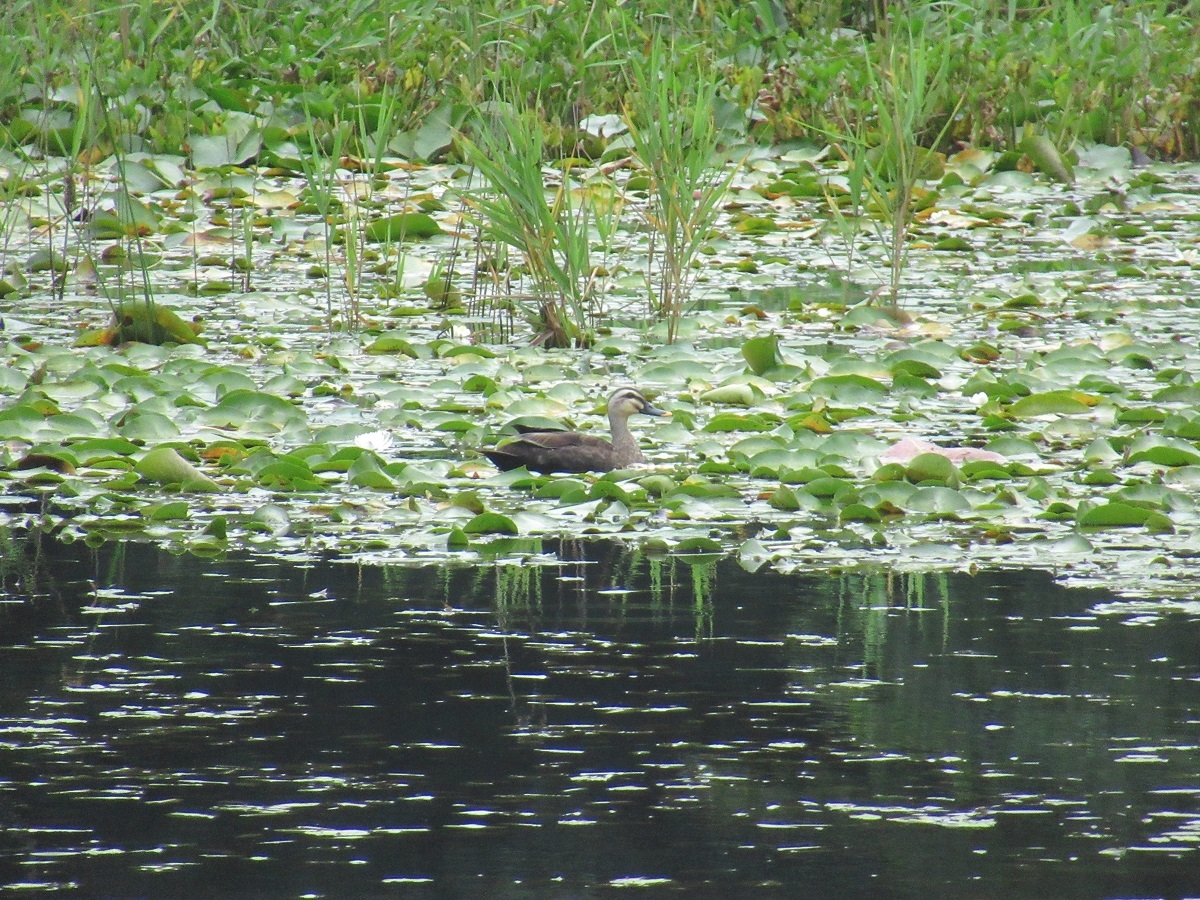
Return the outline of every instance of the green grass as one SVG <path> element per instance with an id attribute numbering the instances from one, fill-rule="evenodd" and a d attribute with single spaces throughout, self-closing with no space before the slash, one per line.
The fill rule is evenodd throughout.
<path id="1" fill-rule="evenodd" d="M 887 54 L 888 38 L 918 21 L 936 70 L 944 62 L 944 94 L 963 101 L 945 140 L 997 147 L 1011 146 L 1028 121 L 1060 143 L 1079 135 L 1112 143 L 1132 142 L 1169 157 L 1200 157 L 1200 66 L 1195 52 L 1200 3 L 1130 0 L 1099 8 L 1089 3 L 974 2 L 910 3 L 874 24 L 870 4 L 784 0 L 747 4 L 723 0 L 697 6 L 677 0 L 649 0 L 629 6 L 582 0 L 514 5 L 496 0 L 449 3 L 373 0 L 336 4 L 249 0 L 203 3 L 141 0 L 99 5 L 78 0 L 14 0 L 0 14 L 0 146 L 13 149 L 34 144 L 61 153 L 82 112 L 71 92 L 80 85 L 89 58 L 104 81 L 96 87 L 123 120 L 130 148 L 176 153 L 192 134 L 220 133 L 229 112 L 253 113 L 269 123 L 268 145 L 303 127 L 305 113 L 352 122 L 353 152 L 376 159 L 391 138 L 415 132 L 434 109 L 478 107 L 498 84 L 512 85 L 543 122 L 550 152 L 572 141 L 581 116 L 621 111 L 626 63 L 645 54 L 646 35 L 662 25 L 674 46 L 697 47 L 711 70 L 720 74 L 719 95 L 749 115 L 758 142 L 818 135 L 838 125 L 831 117 L 831 98 L 844 98 L 849 114 L 868 124 L 873 121 L 869 71 L 861 64 L 860 41 L 844 28 L 859 28 L 878 64 Z M 92 128 L 89 139 L 103 146 L 106 135 Z M 932 117 L 944 116 L 952 111 L 947 99 Z"/>
<path id="2" fill-rule="evenodd" d="M 646 57 L 630 64 L 631 97 L 626 115 L 636 156 L 648 177 L 648 202 L 642 209 L 652 236 L 653 292 L 652 313 L 666 321 L 668 342 L 674 342 L 698 272 L 695 263 L 720 211 L 719 203 L 736 174 L 737 167 L 725 167 L 718 156 L 719 132 L 716 120 L 717 81 L 694 52 L 674 52 L 655 34 Z"/>

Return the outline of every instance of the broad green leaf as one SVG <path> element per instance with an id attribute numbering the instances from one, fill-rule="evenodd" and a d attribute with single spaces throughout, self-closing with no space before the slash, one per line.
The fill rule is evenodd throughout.
<path id="1" fill-rule="evenodd" d="M 474 516 L 462 529 L 466 535 L 477 534 L 499 534 L 518 535 L 519 531 L 514 521 L 510 518 L 498 513 L 487 512 Z"/>
<path id="2" fill-rule="evenodd" d="M 188 518 L 189 504 L 185 501 L 176 501 L 168 503 L 153 505 L 144 510 L 145 515 L 152 521 L 161 522 Z"/>
<path id="3" fill-rule="evenodd" d="M 913 511 L 939 515 L 954 514 L 970 511 L 972 507 L 968 500 L 959 491 L 944 487 L 918 487 L 908 499 L 907 508 Z"/>
<path id="4" fill-rule="evenodd" d="M 365 348 L 365 352 L 372 354 L 397 354 L 406 356 L 413 359 L 419 358 L 420 354 L 411 342 L 397 335 L 385 335 L 378 338 Z"/>
<path id="5" fill-rule="evenodd" d="M 704 392 L 700 399 L 707 403 L 725 405 L 753 406 L 761 397 L 761 392 L 757 391 L 753 386 L 745 383 L 730 383 Z"/>
<path id="6" fill-rule="evenodd" d="M 943 485 L 956 486 L 958 482 L 958 470 L 954 463 L 944 455 L 930 452 L 917 455 L 907 465 L 905 469 L 905 477 L 914 483 L 935 482 Z"/>
<path id="7" fill-rule="evenodd" d="M 415 240 L 442 233 L 442 229 L 432 217 L 423 213 L 407 212 L 372 221 L 364 230 L 364 235 L 368 241 L 377 242 Z"/>
<path id="8" fill-rule="evenodd" d="M 752 372 L 759 376 L 781 364 L 782 360 L 779 350 L 779 339 L 775 334 L 748 339 L 741 345 L 741 352 Z"/>
<path id="9" fill-rule="evenodd" d="M 721 543 L 713 539 L 704 537 L 690 537 L 679 541 L 672 549 L 675 554 L 722 553 L 723 549 Z"/>
<path id="10" fill-rule="evenodd" d="M 1046 415 L 1073 415 L 1087 412 L 1101 399 L 1097 396 L 1074 390 L 1056 390 L 1040 393 L 1032 394 L 1014 402 L 1008 409 L 1008 414 L 1016 418 L 1030 418 Z"/>
<path id="11" fill-rule="evenodd" d="M 1067 184 L 1073 183 L 1074 177 L 1055 145 L 1045 135 L 1033 132 L 1030 128 L 1026 133 L 1020 145 L 1020 149 L 1030 158 L 1038 169 L 1055 180 Z"/>
<path id="12" fill-rule="evenodd" d="M 277 536 L 287 535 L 291 528 L 291 518 L 286 508 L 280 504 L 268 503 L 257 508 L 252 515 L 248 523 L 248 527 Z"/>
<path id="13" fill-rule="evenodd" d="M 856 502 L 845 505 L 840 514 L 840 520 L 844 522 L 856 522 L 877 523 L 882 521 L 883 517 L 879 511 L 860 502 Z"/>
<path id="14" fill-rule="evenodd" d="M 776 417 L 766 414 L 741 414 L 725 412 L 715 416 L 705 424 L 703 431 L 713 433 L 733 431 L 768 431 L 774 428 L 779 424 Z"/>
<path id="15" fill-rule="evenodd" d="M 218 491 L 219 485 L 185 459 L 173 447 L 157 447 L 146 454 L 135 466 L 135 471 L 145 479 L 161 484 L 179 484 L 182 489 L 190 491 Z"/>
<path id="16" fill-rule="evenodd" d="M 888 387 L 878 380 L 861 375 L 849 374 L 823 377 L 814 380 L 810 388 L 813 394 L 829 398 L 838 402 L 854 405 L 875 403 L 888 393 Z"/>
<path id="17" fill-rule="evenodd" d="M 202 135 L 196 134 L 190 135 L 187 140 L 190 149 L 193 168 L 198 170 L 210 168 L 214 169 L 244 164 L 257 154 L 262 144 L 262 132 L 256 129 L 248 131 L 232 127 L 222 134 Z"/>
<path id="18" fill-rule="evenodd" d="M 135 410 L 115 427 L 121 437 L 133 442 L 152 443 L 159 443 L 178 436 L 180 431 L 176 422 L 162 414 L 150 412 L 139 412 Z"/>
<path id="19" fill-rule="evenodd" d="M 362 452 L 347 471 L 347 480 L 349 484 L 359 487 L 363 487 L 375 490 L 393 490 L 395 486 L 392 481 L 383 470 L 379 459 L 373 452 Z"/>
<path id="20" fill-rule="evenodd" d="M 293 403 L 277 396 L 256 391 L 239 389 L 228 392 L 216 406 L 202 414 L 201 420 L 212 427 L 235 429 L 242 433 L 272 434 L 290 428 L 297 428 L 306 425 L 306 418 L 303 411 Z"/>
<path id="21" fill-rule="evenodd" d="M 1077 523 L 1082 527 L 1106 528 L 1139 526 L 1144 525 L 1154 512 L 1144 507 L 1121 502 L 1110 502 L 1088 509 L 1077 517 Z"/>
<path id="22" fill-rule="evenodd" d="M 1172 468 L 1200 463 L 1200 451 L 1194 445 L 1177 438 L 1151 436 L 1134 442 L 1129 448 L 1128 463 L 1148 462 L 1158 465 Z"/>

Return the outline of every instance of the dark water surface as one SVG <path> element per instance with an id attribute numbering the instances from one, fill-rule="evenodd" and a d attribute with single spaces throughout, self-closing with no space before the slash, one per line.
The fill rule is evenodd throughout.
<path id="1" fill-rule="evenodd" d="M 6 556 L 0 622 L 0 880 L 11 893 L 74 887 L 79 896 L 148 897 L 966 897 L 1200 897 L 1200 616 L 1195 607 L 1132 606 L 1098 591 L 1067 591 L 1042 573 L 819 577 L 744 572 L 735 562 L 653 560 L 609 544 L 563 544 L 561 565 L 410 569 L 174 556 L 147 546 L 62 547 L 48 541 L 17 546 Z"/>

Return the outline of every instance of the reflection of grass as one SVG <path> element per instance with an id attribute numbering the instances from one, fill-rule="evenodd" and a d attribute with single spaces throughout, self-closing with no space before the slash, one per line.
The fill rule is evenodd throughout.
<path id="1" fill-rule="evenodd" d="M 542 572 L 541 568 L 522 565 L 498 565 L 491 569 L 481 569 L 479 574 L 484 575 L 490 573 L 494 575 L 494 604 L 500 613 L 504 613 L 519 610 L 527 612 L 541 607 L 541 584 Z M 476 578 L 476 593 L 481 585 L 482 578 Z"/>
<path id="2" fill-rule="evenodd" d="M 942 641 L 947 641 L 949 634 L 950 590 L 947 572 L 863 572 L 842 574 L 836 581 L 831 579 L 825 586 L 830 595 L 827 601 L 837 609 L 837 619 L 842 629 L 837 636 L 840 644 L 851 647 L 861 642 L 864 676 L 885 678 L 886 649 L 890 626 L 895 622 L 895 610 L 927 611 L 937 607 L 942 611 L 941 623 Z"/>

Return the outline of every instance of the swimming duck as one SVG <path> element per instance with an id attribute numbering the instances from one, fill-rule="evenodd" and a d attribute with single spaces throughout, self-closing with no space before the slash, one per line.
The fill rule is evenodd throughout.
<path id="1" fill-rule="evenodd" d="M 607 409 L 612 443 L 600 437 L 567 431 L 527 430 L 518 426 L 521 436 L 483 453 L 499 468 L 506 471 L 524 466 L 531 471 L 563 473 L 605 472 L 645 461 L 637 441 L 629 429 L 628 420 L 631 415 L 670 416 L 669 412 L 656 408 L 636 388 L 624 387 L 615 391 L 608 400 Z"/>

